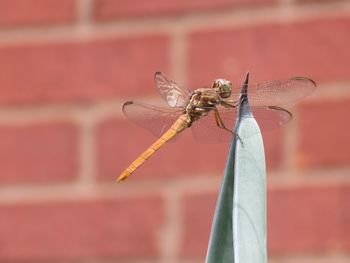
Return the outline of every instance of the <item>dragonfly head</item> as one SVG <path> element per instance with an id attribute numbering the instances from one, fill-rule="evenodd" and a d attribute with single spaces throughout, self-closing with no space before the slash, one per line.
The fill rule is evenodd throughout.
<path id="1" fill-rule="evenodd" d="M 212 88 L 215 89 L 222 98 L 227 98 L 231 96 L 232 84 L 231 82 L 225 79 L 217 79 L 213 81 Z"/>

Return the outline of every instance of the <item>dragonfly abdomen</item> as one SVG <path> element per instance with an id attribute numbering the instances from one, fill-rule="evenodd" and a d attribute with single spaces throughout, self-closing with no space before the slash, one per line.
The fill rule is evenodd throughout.
<path id="1" fill-rule="evenodd" d="M 150 157 L 161 147 L 167 142 L 174 137 L 179 133 L 190 126 L 191 122 L 190 122 L 187 114 L 182 114 L 176 121 L 164 134 L 138 157 L 135 161 L 130 164 L 128 168 L 126 168 L 118 178 L 117 181 L 123 181 L 129 176 L 139 167 Z"/>

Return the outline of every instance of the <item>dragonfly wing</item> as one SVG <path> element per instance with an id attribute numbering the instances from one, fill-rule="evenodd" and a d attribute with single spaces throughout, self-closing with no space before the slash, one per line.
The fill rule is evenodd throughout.
<path id="1" fill-rule="evenodd" d="M 273 130 L 285 124 L 291 120 L 292 118 L 292 114 L 287 110 L 283 108 L 276 106 L 259 106 L 255 107 L 251 107 L 251 111 L 252 111 L 254 117 L 257 121 L 261 131 L 264 132 Z"/>
<path id="2" fill-rule="evenodd" d="M 192 128 L 192 132 L 196 140 L 208 143 L 218 143 L 227 142 L 231 139 L 232 135 L 231 133 L 217 126 L 214 114 L 211 112 L 206 116 L 193 123 Z M 257 121 L 262 132 L 267 132 L 277 128 L 283 125 L 292 119 L 292 115 L 290 112 L 283 108 L 275 106 L 254 106 L 250 108 L 254 117 Z M 222 120 L 225 125 L 227 129 L 233 129 L 236 121 L 237 112 L 237 108 L 233 109 L 228 108 L 218 107 L 219 113 Z"/>
<path id="3" fill-rule="evenodd" d="M 230 141 L 232 134 L 226 130 L 218 127 L 216 123 L 214 112 L 210 111 L 207 116 L 205 116 L 200 119 L 196 121 L 192 124 L 192 131 L 194 138 L 198 141 L 206 143 L 221 143 Z M 223 122 L 228 129 L 232 129 L 236 120 L 236 114 L 235 109 L 228 109 L 224 108 L 220 109 L 218 106 L 220 116 Z"/>
<path id="4" fill-rule="evenodd" d="M 155 84 L 162 98 L 166 101 L 169 106 L 174 107 L 183 107 L 188 102 L 190 95 L 190 91 L 184 88 L 180 87 L 173 81 L 168 79 L 165 75 L 160 72 L 156 72 L 155 75 Z"/>
<path id="5" fill-rule="evenodd" d="M 253 84 L 248 86 L 248 98 L 250 106 L 268 106 L 266 105 L 281 106 L 291 104 L 293 104 L 312 93 L 316 87 L 316 83 L 312 80 L 308 78 L 304 77 L 293 77 L 289 79 L 271 81 L 258 84 Z M 234 87 L 238 87 L 233 90 L 230 100 L 231 104 L 238 101 L 240 90 L 238 90 L 239 85 Z"/>
<path id="6" fill-rule="evenodd" d="M 127 118 L 137 125 L 149 131 L 157 137 L 161 136 L 165 132 L 166 132 L 177 119 L 181 115 L 182 111 L 177 108 L 164 107 L 160 107 L 144 103 L 129 101 L 123 104 L 123 111 Z"/>

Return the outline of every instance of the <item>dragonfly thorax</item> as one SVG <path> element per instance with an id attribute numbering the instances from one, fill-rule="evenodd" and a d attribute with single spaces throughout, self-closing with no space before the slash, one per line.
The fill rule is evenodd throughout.
<path id="1" fill-rule="evenodd" d="M 217 79 L 213 81 L 212 88 L 215 89 L 220 96 L 220 97 L 225 98 L 227 98 L 231 96 L 232 84 L 231 82 L 225 79 Z"/>

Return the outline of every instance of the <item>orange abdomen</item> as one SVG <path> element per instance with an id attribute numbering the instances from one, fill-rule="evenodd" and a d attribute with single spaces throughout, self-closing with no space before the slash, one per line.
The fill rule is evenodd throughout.
<path id="1" fill-rule="evenodd" d="M 133 162 L 124 170 L 118 178 L 117 181 L 123 181 L 129 176 L 139 167 L 151 156 L 163 145 L 167 142 L 185 129 L 189 127 L 190 123 L 188 119 L 188 115 L 186 114 L 182 114 L 176 121 L 162 136 L 147 149 Z"/>

